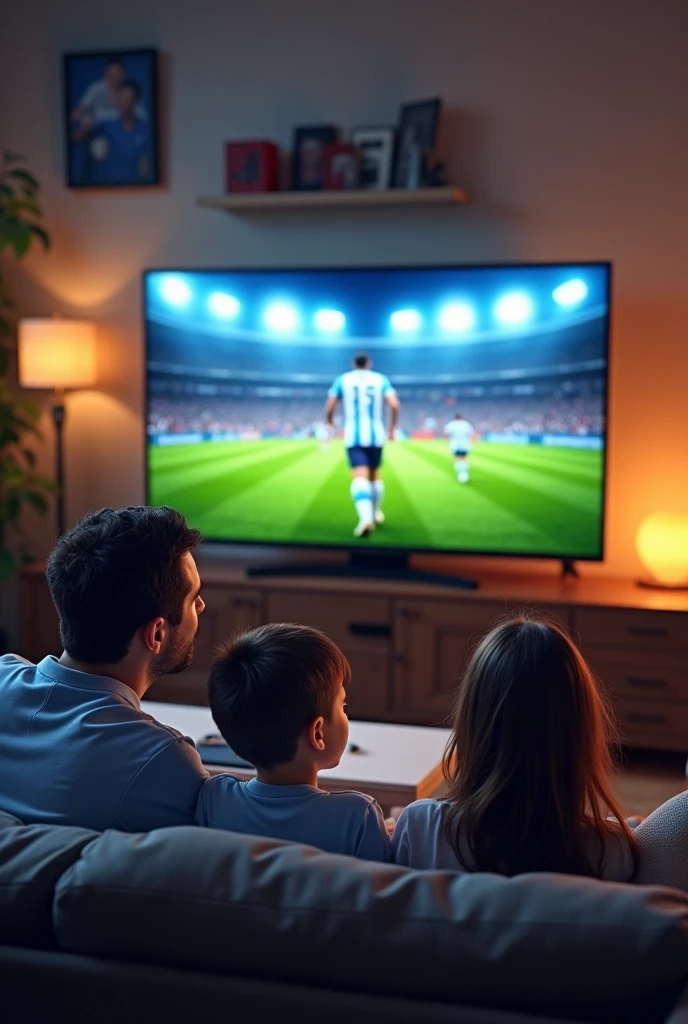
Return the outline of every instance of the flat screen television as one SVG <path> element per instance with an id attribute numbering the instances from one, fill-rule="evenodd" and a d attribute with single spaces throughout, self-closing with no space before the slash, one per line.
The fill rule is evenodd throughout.
<path id="1" fill-rule="evenodd" d="M 347 548 L 371 553 L 446 552 L 594 560 L 603 558 L 610 264 L 594 263 L 321 269 L 151 270 L 144 277 L 147 389 L 147 502 L 173 505 L 210 541 Z"/>

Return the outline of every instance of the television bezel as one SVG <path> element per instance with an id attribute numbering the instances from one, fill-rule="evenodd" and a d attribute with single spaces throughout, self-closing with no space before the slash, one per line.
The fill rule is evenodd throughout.
<path id="1" fill-rule="evenodd" d="M 604 267 L 607 273 L 607 326 L 605 342 L 605 363 L 606 377 L 603 408 L 604 424 L 604 445 L 602 451 L 602 506 L 599 534 L 599 555 L 554 552 L 548 553 L 408 546 L 396 547 L 375 544 L 370 538 L 363 543 L 327 543 L 245 538 L 221 538 L 202 535 L 203 543 L 251 547 L 284 548 L 306 551 L 336 551 L 360 554 L 367 552 L 373 557 L 415 555 L 428 555 L 515 559 L 557 560 L 563 562 L 579 562 L 600 563 L 605 560 L 606 549 L 608 453 L 609 445 L 609 415 L 610 354 L 611 350 L 613 265 L 612 260 L 581 260 L 516 262 L 417 264 L 384 265 L 370 264 L 339 266 L 335 265 L 312 267 L 305 266 L 213 267 L 192 268 L 175 266 L 147 268 L 142 273 L 142 298 L 144 378 L 144 489 L 146 506 L 150 501 L 150 480 L 148 430 L 149 402 L 148 371 L 149 339 L 149 319 L 147 315 L 147 280 L 151 275 L 165 273 L 174 274 L 293 273 L 372 272 L 518 269 Z"/>

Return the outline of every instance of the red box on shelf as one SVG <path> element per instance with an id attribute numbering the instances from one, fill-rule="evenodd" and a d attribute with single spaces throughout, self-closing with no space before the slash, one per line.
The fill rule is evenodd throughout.
<path id="1" fill-rule="evenodd" d="M 274 191 L 278 189 L 279 169 L 279 148 L 273 143 L 262 139 L 236 142 L 226 142 L 225 147 L 225 188 L 228 193 L 244 193 Z"/>

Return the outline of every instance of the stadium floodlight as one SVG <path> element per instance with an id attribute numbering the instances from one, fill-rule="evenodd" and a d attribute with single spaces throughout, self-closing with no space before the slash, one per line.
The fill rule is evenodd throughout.
<path id="1" fill-rule="evenodd" d="M 474 308 L 466 302 L 453 302 L 447 304 L 440 310 L 438 318 L 439 326 L 442 332 L 446 334 L 461 334 L 471 329 L 474 325 L 476 321 L 476 316 Z"/>
<path id="2" fill-rule="evenodd" d="M 504 324 L 513 326 L 525 323 L 533 316 L 533 303 L 530 297 L 524 292 L 511 292 L 502 296 L 495 305 L 494 312 L 497 319 Z"/>
<path id="3" fill-rule="evenodd" d="M 172 305 L 180 308 L 188 305 L 192 298 L 192 289 L 182 276 L 171 274 L 167 274 L 163 276 L 160 286 L 160 291 L 164 299 Z"/>
<path id="4" fill-rule="evenodd" d="M 284 302 L 274 302 L 266 307 L 263 317 L 264 323 L 269 330 L 279 333 L 291 333 L 295 331 L 299 324 L 299 315 L 297 309 L 291 304 Z"/>
<path id="5" fill-rule="evenodd" d="M 578 305 L 587 297 L 588 292 L 588 288 L 585 282 L 579 278 L 575 278 L 561 284 L 553 290 L 552 297 L 557 304 L 564 307 L 570 307 Z"/>
<path id="6" fill-rule="evenodd" d="M 238 299 L 234 296 L 226 292 L 219 291 L 215 291 L 208 297 L 208 307 L 214 315 L 222 319 L 233 319 L 238 315 L 241 309 L 241 305 Z"/>
<path id="7" fill-rule="evenodd" d="M 342 311 L 335 309 L 324 308 L 316 311 L 313 318 L 314 324 L 317 330 L 324 333 L 338 333 L 344 330 L 346 323 L 346 317 Z"/>
<path id="8" fill-rule="evenodd" d="M 415 333 L 421 328 L 422 322 L 421 314 L 415 309 L 410 308 L 397 310 L 390 315 L 390 325 L 393 331 L 400 333 Z"/>

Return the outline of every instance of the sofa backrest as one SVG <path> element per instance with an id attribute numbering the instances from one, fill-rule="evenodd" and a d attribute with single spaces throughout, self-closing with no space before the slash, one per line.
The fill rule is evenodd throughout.
<path id="1" fill-rule="evenodd" d="M 61 826 L 31 825 L 26 826 L 9 814 L 0 811 L 0 945 L 34 946 L 40 948 L 53 948 L 56 943 L 52 922 L 54 892 L 57 882 L 65 870 L 78 859 L 83 849 L 91 842 L 99 838 L 99 833 L 85 829 Z"/>
<path id="2" fill-rule="evenodd" d="M 137 836 L 110 832 L 84 846 L 56 884 L 54 929 L 61 949 L 106 957 L 297 982 L 318 986 L 533 1011 L 585 1019 L 656 1019 L 688 978 L 688 896 L 672 890 L 629 886 L 554 875 L 526 875 L 511 879 L 483 874 L 422 873 L 325 854 L 310 848 L 202 829 L 174 828 Z"/>

